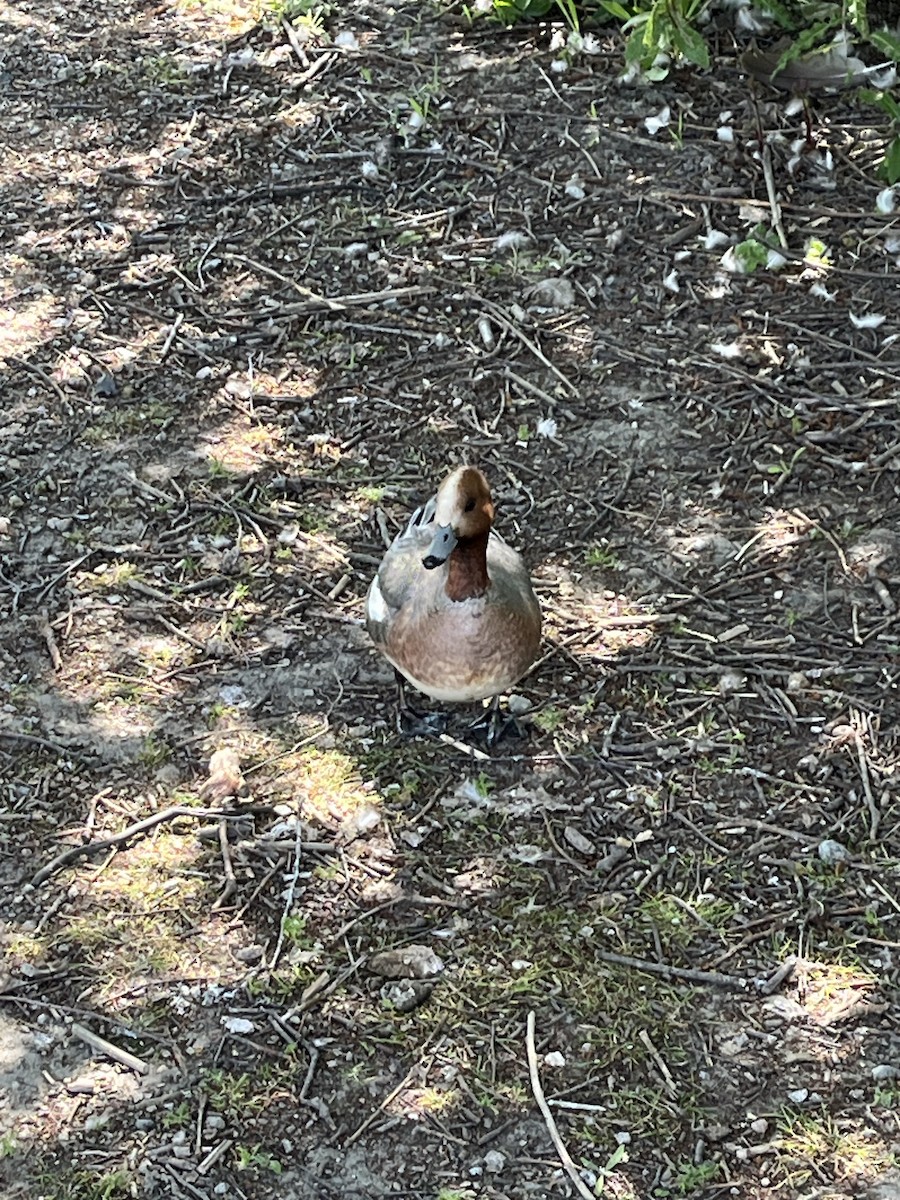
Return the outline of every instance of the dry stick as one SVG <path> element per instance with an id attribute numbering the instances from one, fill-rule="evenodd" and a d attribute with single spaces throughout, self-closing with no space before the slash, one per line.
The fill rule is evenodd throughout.
<path id="1" fill-rule="evenodd" d="M 179 805 L 165 809 L 131 825 L 121 832 L 101 840 L 70 847 L 39 870 L 32 878 L 31 885 L 37 887 L 58 870 L 83 856 L 90 855 L 104 849 L 120 845 L 137 835 L 148 831 L 161 823 L 183 816 L 210 818 L 235 819 L 243 815 L 236 812 L 229 813 L 218 810 L 202 809 Z"/>
<path id="2" fill-rule="evenodd" d="M 861 733 L 857 728 L 855 738 L 859 770 L 870 818 L 869 829 L 870 838 L 874 841 L 879 827 L 881 817 L 871 784 L 870 775 Z"/>
<path id="3" fill-rule="evenodd" d="M 702 970 L 684 968 L 606 951 L 597 951 L 597 956 L 602 960 L 615 965 L 625 966 L 670 978 L 682 979 L 691 982 L 720 987 L 742 992 L 748 991 L 750 985 L 749 981 L 740 977 Z"/>
<path id="4" fill-rule="evenodd" d="M 160 351 L 159 362 L 163 362 L 167 356 L 184 321 L 185 315 L 183 311 L 177 314 L 174 321 L 170 327 Z"/>
<path id="5" fill-rule="evenodd" d="M 646 1030 L 641 1029 L 638 1034 L 639 1039 L 645 1047 L 659 1070 L 669 1093 L 673 1098 L 677 1096 L 677 1085 L 660 1053 L 653 1043 Z"/>
<path id="6" fill-rule="evenodd" d="M 788 250 L 788 241 L 784 229 L 780 205 L 776 191 L 770 143 L 763 139 L 762 152 L 762 163 L 768 198 L 774 227 L 779 239 L 779 243 L 784 250 Z"/>
<path id="7" fill-rule="evenodd" d="M 558 368 L 546 357 L 537 344 L 527 337 L 506 315 L 500 306 L 488 300 L 477 292 L 472 291 L 465 293 L 481 304 L 501 327 L 522 343 L 542 364 L 556 376 L 570 393 L 576 394 L 578 389 L 566 376 L 562 371 Z"/>
<path id="8" fill-rule="evenodd" d="M 530 1010 L 527 1017 L 526 1038 L 527 1057 L 533 1093 L 561 1162 L 579 1194 L 586 1200 L 595 1200 L 595 1193 L 585 1184 L 558 1131 L 553 1115 L 547 1102 L 540 1081 L 535 1043 L 535 1012 Z"/>
<path id="9" fill-rule="evenodd" d="M 237 889 L 236 879 L 228 844 L 227 821 L 221 818 L 218 825 L 218 838 L 222 857 L 225 880 L 225 886 L 222 892 L 212 906 L 212 911 L 219 911 L 235 893 Z"/>
<path id="10" fill-rule="evenodd" d="M 59 671 L 63 662 L 46 610 L 41 610 L 35 618 L 35 624 L 46 645 L 54 670 Z"/>
<path id="11" fill-rule="evenodd" d="M 416 1063 L 406 1074 L 396 1086 L 382 1101 L 379 1105 L 347 1139 L 342 1147 L 346 1150 L 354 1144 L 365 1131 L 412 1080 L 421 1068 L 421 1063 Z"/>
<path id="12" fill-rule="evenodd" d="M 5 354 L 2 356 L 6 361 L 33 375 L 54 391 L 63 404 L 67 403 L 66 397 L 60 385 L 54 380 L 41 368 L 37 365 L 9 354 Z"/>
<path id="13" fill-rule="evenodd" d="M 270 961 L 268 965 L 270 971 L 276 967 L 282 949 L 285 935 L 286 924 L 290 916 L 300 869 L 302 837 L 299 819 L 298 818 L 295 827 L 294 856 L 294 864 L 288 887 L 281 919 L 278 938 Z"/>
<path id="14" fill-rule="evenodd" d="M 115 1061 L 139 1073 L 146 1073 L 149 1065 L 143 1060 L 116 1046 L 78 1023 L 73 1022 L 71 1028 L 75 1035 L 94 1049 L 106 1055 Z"/>

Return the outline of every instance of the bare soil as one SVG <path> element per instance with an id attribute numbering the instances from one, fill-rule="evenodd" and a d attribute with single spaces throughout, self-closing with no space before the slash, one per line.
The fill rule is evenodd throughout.
<path id="1" fill-rule="evenodd" d="M 343 5 L 315 21 L 226 0 L 74 3 L 0 7 L 0 257 L 0 822 L 0 1191 L 5 1197 L 510 1198 L 575 1196 L 537 1100 L 543 1092 L 585 1195 L 897 1198 L 900 1085 L 898 1014 L 898 597 L 900 585 L 900 220 L 876 207 L 886 130 L 852 96 L 825 94 L 804 105 L 752 84 L 735 67 L 738 45 L 724 17 L 708 29 L 714 68 L 624 87 L 621 40 L 601 29 L 598 53 L 561 55 L 549 25 L 505 30 L 426 3 Z M 494 485 L 500 529 L 528 558 L 545 613 L 545 653 L 518 690 L 531 736 L 484 753 L 458 710 L 445 738 L 400 738 L 390 676 L 361 629 L 362 599 L 385 542 L 452 463 L 479 463 Z M 784 225 L 784 264 L 737 274 L 722 256 L 775 216 Z M 378 954 L 417 945 L 439 956 L 424 980 L 386 981 Z"/>

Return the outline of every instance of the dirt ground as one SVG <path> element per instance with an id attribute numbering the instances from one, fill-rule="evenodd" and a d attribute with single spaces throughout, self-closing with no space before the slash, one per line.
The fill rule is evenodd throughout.
<path id="1" fill-rule="evenodd" d="M 506 30 L 429 3 L 349 3 L 293 19 L 234 0 L 89 3 L 0 5 L 0 382 L 0 1194 L 12 1198 L 227 1197 L 341 1200 L 565 1197 L 897 1197 L 900 1135 L 898 605 L 900 578 L 900 230 L 875 175 L 887 131 L 851 96 L 822 94 L 804 106 L 745 79 L 726 13 L 708 28 L 714 66 L 648 87 L 622 84 L 622 42 L 607 29 L 586 49 L 559 49 L 549 25 Z M 443 739 L 399 737 L 391 676 L 361 629 L 362 599 L 385 542 L 453 463 L 478 462 L 493 481 L 500 531 L 525 553 L 546 615 L 543 655 L 513 701 L 531 735 L 484 752 L 459 709 Z M 784 260 L 737 272 L 753 229 L 779 214 Z"/>

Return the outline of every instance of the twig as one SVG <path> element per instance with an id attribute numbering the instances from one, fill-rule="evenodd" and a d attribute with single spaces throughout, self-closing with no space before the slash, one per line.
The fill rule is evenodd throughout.
<path id="1" fill-rule="evenodd" d="M 66 756 L 76 759 L 81 762 L 87 762 L 91 760 L 86 755 L 75 749 L 39 736 L 7 730 L 0 730 L 0 739 L 15 741 L 49 750 L 57 754 Z"/>
<path id="2" fill-rule="evenodd" d="M 182 310 L 176 316 L 168 332 L 160 351 L 159 362 L 163 362 L 167 356 L 185 318 L 185 314 Z"/>
<path id="3" fill-rule="evenodd" d="M 797 955 L 790 955 L 780 965 L 767 980 L 758 985 L 758 991 L 763 995 L 771 995 L 787 979 L 791 976 L 797 967 L 799 961 Z"/>
<path id="4" fill-rule="evenodd" d="M 743 992 L 749 990 L 749 981 L 740 977 L 702 970 L 685 968 L 605 951 L 597 950 L 597 955 L 600 959 L 615 965 L 625 966 L 670 978 L 681 979 L 691 982 Z"/>
<path id="5" fill-rule="evenodd" d="M 871 840 L 875 840 L 880 823 L 881 816 L 878 807 L 871 785 L 870 774 L 861 732 L 857 726 L 855 730 L 855 739 L 858 765 L 870 819 L 869 824 L 869 835 Z"/>
<path id="6" fill-rule="evenodd" d="M 219 1161 L 227 1152 L 233 1144 L 233 1139 L 226 1138 L 215 1146 L 203 1159 L 198 1165 L 196 1169 L 199 1175 L 205 1175 L 215 1163 Z"/>
<path id="7" fill-rule="evenodd" d="M 843 548 L 832 533 L 821 525 L 817 521 L 806 514 L 800 508 L 794 508 L 791 513 L 806 523 L 828 541 L 838 555 L 842 570 L 845 576 L 853 578 L 853 574 L 850 568 Z"/>
<path id="8" fill-rule="evenodd" d="M 71 1028 L 73 1034 L 97 1051 L 106 1055 L 115 1061 L 141 1074 L 146 1073 L 149 1065 L 143 1060 L 116 1046 L 78 1023 L 73 1022 Z"/>
<path id="9" fill-rule="evenodd" d="M 416 1063 L 406 1074 L 391 1092 L 387 1094 L 378 1106 L 346 1140 L 343 1146 L 345 1150 L 354 1144 L 385 1109 L 404 1089 L 412 1080 L 421 1068 L 421 1063 Z"/>
<path id="10" fill-rule="evenodd" d="M 595 1194 L 584 1182 L 560 1135 L 540 1082 L 535 1041 L 535 1012 L 530 1010 L 527 1017 L 526 1034 L 526 1046 L 529 1071 L 533 1093 L 561 1162 L 579 1194 L 586 1200 L 595 1200 Z"/>
<path id="11" fill-rule="evenodd" d="M 559 368 L 554 365 L 544 354 L 537 344 L 530 339 L 509 319 L 498 305 L 488 300 L 476 292 L 472 291 L 467 294 L 484 306 L 498 324 L 520 342 L 549 370 L 555 375 L 570 393 L 577 394 L 578 389 Z"/>
<path id="12" fill-rule="evenodd" d="M 638 1032 L 639 1039 L 645 1047 L 658 1068 L 662 1076 L 667 1089 L 672 1097 L 677 1096 L 677 1085 L 660 1053 L 652 1042 L 646 1030 L 642 1029 Z"/>
<path id="13" fill-rule="evenodd" d="M 100 840 L 69 847 L 63 852 L 39 870 L 31 879 L 31 886 L 37 887 L 61 868 L 84 856 L 88 856 L 108 848 L 121 845 L 137 835 L 144 833 L 160 824 L 178 817 L 236 819 L 244 815 L 236 812 L 228 813 L 217 810 L 204 809 L 178 805 L 160 811 L 129 826 L 119 833 Z"/>
<path id="14" fill-rule="evenodd" d="M 54 391 L 63 404 L 67 403 L 65 394 L 60 385 L 37 365 L 9 354 L 3 354 L 2 357 L 8 362 L 33 375 Z"/>
<path id="15" fill-rule="evenodd" d="M 226 819 L 220 819 L 218 827 L 219 844 L 222 856 L 225 879 L 225 888 L 212 906 L 212 911 L 219 911 L 235 893 L 237 889 L 236 879 L 228 845 L 227 823 Z"/>
<path id="16" fill-rule="evenodd" d="M 61 669 L 63 660 L 53 633 L 46 610 L 41 610 L 35 618 L 35 624 L 46 645 L 54 670 L 58 671 Z"/>
<path id="17" fill-rule="evenodd" d="M 788 242 L 784 228 L 780 205 L 775 185 L 771 151 L 771 147 L 768 141 L 764 140 L 762 146 L 762 163 L 770 209 L 772 216 L 773 226 L 778 236 L 782 249 L 788 249 Z"/>
<path id="18" fill-rule="evenodd" d="M 274 969 L 280 956 L 284 940 L 286 924 L 291 912 L 300 868 L 302 841 L 301 826 L 298 818 L 295 827 L 294 856 L 293 869 L 288 887 L 281 919 L 278 938 L 269 965 L 270 970 Z"/>

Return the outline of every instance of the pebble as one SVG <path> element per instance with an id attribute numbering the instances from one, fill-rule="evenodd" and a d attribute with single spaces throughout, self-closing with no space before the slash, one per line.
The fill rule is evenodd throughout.
<path id="1" fill-rule="evenodd" d="M 832 839 L 826 839 L 818 844 L 818 855 L 821 861 L 827 865 L 832 866 L 848 861 L 851 856 L 849 850 L 841 843 Z"/>
<path id="2" fill-rule="evenodd" d="M 873 1067 L 871 1071 L 872 1077 L 876 1082 L 880 1082 L 893 1079 L 900 1077 L 900 1068 L 890 1064 L 880 1064 Z"/>
<path id="3" fill-rule="evenodd" d="M 497 1173 L 503 1170 L 506 1163 L 506 1156 L 501 1152 L 497 1150 L 489 1150 L 484 1156 L 484 1167 L 486 1171 L 493 1173 Z"/>
<path id="4" fill-rule="evenodd" d="M 764 1136 L 768 1130 L 768 1122 L 764 1117 L 760 1117 L 753 1120 L 750 1124 L 750 1128 L 753 1133 L 759 1136 Z"/>
<path id="5" fill-rule="evenodd" d="M 810 1093 L 808 1089 L 804 1088 L 799 1088 L 793 1090 L 788 1093 L 788 1097 L 793 1103 L 802 1104 L 808 1099 Z"/>

